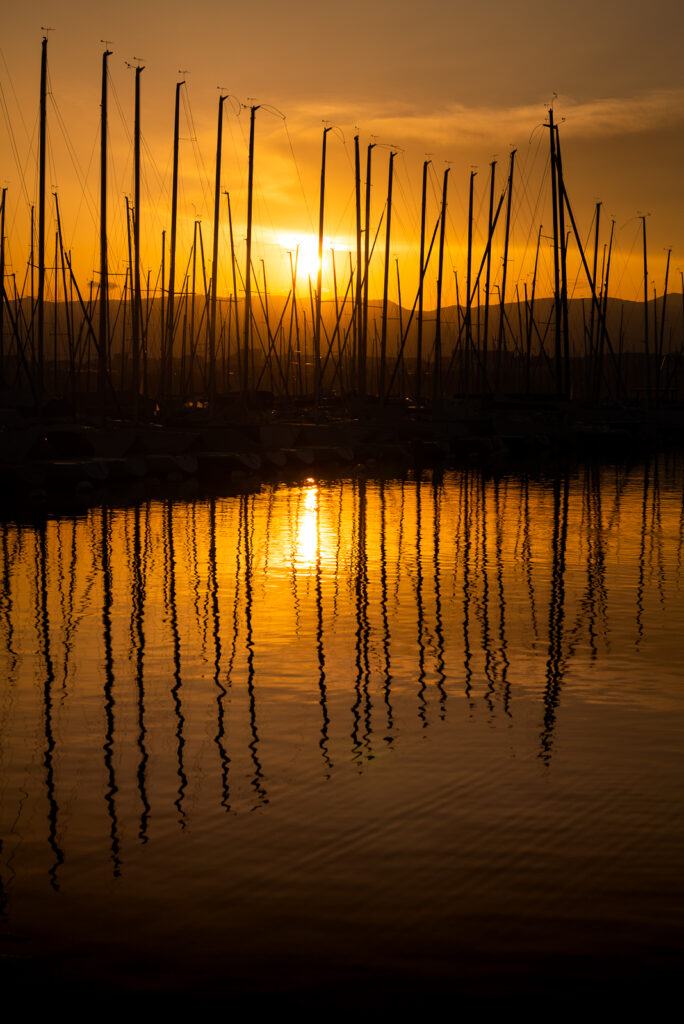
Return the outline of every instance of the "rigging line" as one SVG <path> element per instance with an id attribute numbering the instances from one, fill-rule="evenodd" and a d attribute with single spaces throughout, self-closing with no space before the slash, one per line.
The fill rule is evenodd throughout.
<path id="1" fill-rule="evenodd" d="M 244 147 L 242 153 L 238 154 L 238 149 L 234 130 L 234 126 L 232 118 L 227 118 L 225 124 L 228 130 L 233 155 L 232 168 L 238 168 L 240 187 L 243 191 L 246 189 L 245 168 L 245 155 L 247 151 Z M 235 118 L 239 122 L 244 143 L 244 135 L 241 124 L 239 121 L 240 109 L 236 112 L 231 103 L 230 108 Z"/>
<path id="2" fill-rule="evenodd" d="M 290 150 L 297 174 L 298 179 L 303 198 L 312 235 L 314 232 L 314 224 L 303 183 L 299 167 L 294 150 L 287 122 L 287 118 L 283 118 L 283 122 L 285 129 Z"/>
<path id="3" fill-rule="evenodd" d="M 516 168 L 516 194 L 517 200 L 515 209 L 512 212 L 511 229 L 517 230 L 522 224 L 524 214 L 522 208 L 525 203 L 528 208 L 527 213 L 529 226 L 528 230 L 527 239 L 528 243 L 532 233 L 534 222 L 534 217 L 530 218 L 531 208 L 529 196 L 531 177 L 526 166 L 522 159 Z"/>
<path id="4" fill-rule="evenodd" d="M 268 205 L 266 201 L 266 195 L 261 184 L 261 180 L 259 178 L 255 183 L 254 189 L 257 211 L 258 216 L 254 218 L 254 228 L 257 238 L 258 243 L 263 247 L 268 244 L 265 238 L 263 222 L 265 219 L 269 223 L 272 236 L 276 236 L 276 228 Z M 266 104 L 260 104 L 261 109 L 266 110 L 279 117 L 285 123 L 285 116 L 273 106 Z"/>
<path id="5" fill-rule="evenodd" d="M 212 187 L 212 182 L 209 176 L 199 142 L 189 91 L 187 87 L 183 92 L 183 98 L 184 104 L 191 129 L 191 139 L 197 167 L 202 185 L 202 189 L 204 196 L 204 200 L 207 205 L 207 209 L 211 211 L 213 198 Z"/>
<path id="6" fill-rule="evenodd" d="M 51 131 L 48 125 L 46 133 L 46 145 L 48 168 L 49 174 L 48 179 L 51 184 L 50 192 L 58 190 L 59 182 L 54 154 L 54 148 L 52 144 Z"/>
<path id="7" fill-rule="evenodd" d="M 212 208 L 212 191 L 211 184 L 197 136 L 197 131 L 187 86 L 182 94 L 187 123 L 191 133 L 191 142 L 201 188 L 202 192 L 203 202 L 209 212 Z"/>
<path id="8" fill-rule="evenodd" d="M 13 130 L 3 86 L 0 81 L 0 101 L 2 106 L 8 132 L 10 139 L 10 143 L 26 204 L 30 205 L 29 195 L 26 187 L 26 183 L 17 145 Z"/>
<path id="9" fill-rule="evenodd" d="M 67 128 L 56 100 L 53 93 L 51 91 L 50 98 L 52 109 L 63 137 L 69 157 L 75 172 L 78 183 L 86 199 L 90 214 L 94 224 L 97 224 L 97 209 L 95 200 L 87 185 L 87 175 L 84 176 L 76 155 L 75 149 L 68 133 Z M 92 161 L 92 152 L 89 164 L 89 169 Z"/>
<path id="10" fill-rule="evenodd" d="M 586 252 L 591 238 L 592 232 L 596 217 L 596 210 L 594 206 L 592 218 L 585 238 L 583 244 L 584 251 Z M 582 269 L 581 261 L 579 261 L 577 268 L 577 272 L 568 297 L 571 301 L 575 297 L 575 293 L 577 289 L 578 283 Z"/>
<path id="11" fill-rule="evenodd" d="M 128 123 L 123 111 L 109 66 L 107 68 L 107 80 L 110 92 L 114 99 L 129 145 L 132 145 L 133 139 L 129 128 Z"/>
<path id="12" fill-rule="evenodd" d="M 22 126 L 23 127 L 27 142 L 30 142 L 30 137 L 19 100 L 15 90 L 13 80 L 4 54 L 4 50 L 0 47 L 0 57 L 4 65 L 6 75 L 16 106 Z M 2 88 L 1 82 L 0 84 L 0 88 Z"/>
<path id="13" fill-rule="evenodd" d="M 479 190 L 480 194 L 479 202 L 474 210 L 473 217 L 473 250 L 477 244 L 482 245 L 486 244 L 488 236 L 487 231 L 483 230 L 480 226 L 483 216 L 483 211 L 488 208 L 489 194 L 489 186 L 488 179 L 483 175 L 484 186 Z M 476 197 L 478 192 L 477 179 L 480 176 L 478 172 L 474 186 L 474 190 Z"/>
<path id="14" fill-rule="evenodd" d="M 118 197 L 124 193 L 116 162 L 114 158 L 110 127 L 108 123 L 107 127 L 108 183 L 108 191 L 117 197 L 116 201 L 110 209 L 114 212 L 120 212 L 120 205 L 118 201 Z M 110 220 L 107 226 L 108 243 L 111 251 L 114 247 L 111 242 L 117 243 L 120 252 L 124 245 L 124 239 L 125 233 L 119 215 Z M 110 270 L 110 275 L 113 276 Z"/>
<path id="15" fill-rule="evenodd" d="M 529 186 L 529 178 L 525 176 L 525 168 L 523 160 L 516 166 L 515 183 L 516 205 L 511 209 L 510 240 L 509 251 L 516 249 L 513 238 L 525 229 L 522 219 L 522 206 L 521 199 L 526 199 Z M 515 283 L 519 284 L 522 276 L 522 272 L 528 253 L 534 227 L 534 220 L 530 220 L 528 224 L 526 240 L 520 257 L 518 261 L 517 273 Z M 509 258 L 509 263 L 513 262 L 513 258 Z M 515 282 L 511 279 L 511 284 Z"/>
<path id="16" fill-rule="evenodd" d="M 536 233 L 537 226 L 538 212 L 544 193 L 546 180 L 550 163 L 550 155 L 545 151 L 545 164 L 538 190 L 534 207 L 532 207 L 529 199 L 530 185 L 539 156 L 539 152 L 542 142 L 541 137 L 537 146 L 537 151 L 532 159 L 532 167 L 528 168 L 529 160 L 529 154 L 524 153 L 518 169 L 517 179 L 519 183 L 518 191 L 521 198 L 514 214 L 514 224 L 517 224 L 522 212 L 520 208 L 523 204 L 527 205 L 530 222 L 527 244 L 528 248 L 532 238 Z"/>
<path id="17" fill-rule="evenodd" d="M 38 169 L 38 147 L 39 115 L 37 112 L 35 120 L 33 132 L 30 143 L 30 147 L 26 157 L 24 173 L 26 176 L 26 165 L 30 166 L 33 171 L 33 180 L 29 192 L 30 195 L 37 196 L 39 184 L 38 179 L 39 172 Z"/>
<path id="18" fill-rule="evenodd" d="M 641 225 L 637 222 L 633 241 L 623 265 L 622 271 L 617 281 L 615 289 L 616 295 L 620 292 L 622 282 L 630 262 L 631 257 L 638 239 L 641 240 Z M 638 289 L 641 293 L 641 284 Z"/>
<path id="19" fill-rule="evenodd" d="M 37 141 L 39 121 L 39 114 L 36 113 L 33 130 L 29 143 L 23 166 L 20 160 L 20 173 L 22 180 L 26 180 L 27 176 L 27 167 L 33 168 L 33 179 L 29 191 L 29 205 L 31 195 L 37 195 L 38 187 L 38 150 Z"/>
<path id="20" fill-rule="evenodd" d="M 157 234 L 165 222 L 161 212 L 163 204 L 165 214 L 168 210 L 170 191 L 166 184 L 171 156 L 171 151 L 163 177 L 148 145 L 142 135 L 141 140 L 145 157 L 141 167 L 141 189 L 147 204 L 147 214 L 143 222 L 145 227 L 145 243 L 149 245 L 149 238 L 153 233 Z M 157 188 L 154 195 L 150 187 L 150 176 L 148 172 L 150 164 L 152 166 L 156 179 Z"/>
<path id="21" fill-rule="evenodd" d="M 432 190 L 432 197 L 437 206 L 441 206 L 441 197 L 442 187 L 437 175 L 437 171 L 432 160 L 428 166 L 428 176 Z"/>
<path id="22" fill-rule="evenodd" d="M 467 251 L 467 242 L 465 237 L 468 232 L 461 233 L 458 228 L 454 214 L 454 201 L 453 197 L 447 205 L 446 214 L 446 222 L 451 228 L 451 234 L 456 240 L 456 251 L 460 254 L 459 261 L 461 264 L 466 259 Z M 468 214 L 461 198 L 461 192 L 458 188 L 455 190 L 456 202 L 458 204 L 460 216 L 467 222 L 468 218 Z M 437 204 L 439 209 L 441 209 L 442 197 L 442 188 L 440 184 L 439 198 Z M 452 247 L 447 245 L 450 252 Z M 458 239 L 464 239 L 459 242 Z"/>
<path id="23" fill-rule="evenodd" d="M 581 261 L 579 261 L 577 266 L 577 270 L 575 278 L 569 291 L 568 297 L 568 301 L 572 301 L 575 297 L 575 292 L 576 294 L 579 279 L 583 268 L 582 267 Z M 566 259 L 567 257 L 567 247 L 566 245 Z M 584 298 L 581 295 L 580 298 Z"/>
<path id="24" fill-rule="evenodd" d="M 465 183 L 461 189 L 454 180 L 452 189 L 450 193 L 451 198 L 447 206 L 447 223 L 450 222 L 457 235 L 454 209 L 467 225 L 468 217 L 468 204 L 465 197 L 468 195 L 468 188 L 466 184 L 469 179 L 470 169 Z M 438 178 L 433 164 L 430 164 L 431 170 L 439 186 L 438 193 L 436 199 L 437 206 L 441 209 L 442 199 L 442 183 Z M 463 246 L 463 250 L 465 254 L 468 245 L 464 239 Z M 479 173 L 475 167 L 470 168 L 476 171 L 476 177 Z M 451 161 L 444 161 L 448 165 L 453 165 Z"/>
<path id="25" fill-rule="evenodd" d="M 148 166 L 152 167 L 156 176 L 159 190 L 169 195 L 169 190 L 165 185 L 165 178 L 168 177 L 168 166 L 171 158 L 170 154 L 168 160 L 166 169 L 163 176 L 160 170 L 153 153 L 148 143 L 144 132 L 141 132 L 141 146 L 144 152 L 146 158 L 143 169 L 146 174 Z M 171 154 L 171 149 L 168 153 Z"/>
<path id="26" fill-rule="evenodd" d="M 334 233 L 334 237 L 338 237 L 342 233 L 341 228 L 355 195 L 355 190 L 353 186 L 349 191 L 347 200 L 341 214 L 340 215 L 337 222 Z M 348 235 L 346 229 L 343 234 Z"/>
<path id="27" fill-rule="evenodd" d="M 516 176 L 520 183 L 521 196 L 528 206 L 528 212 L 532 213 L 528 198 L 529 184 L 533 177 L 535 169 L 539 160 L 539 154 L 543 144 L 545 160 L 548 156 L 548 148 L 541 134 L 537 140 L 535 150 L 529 148 L 519 150 L 519 159 L 517 163 L 517 174 Z"/>
<path id="28" fill-rule="evenodd" d="M 161 206 L 165 206 L 164 212 L 168 215 L 171 191 L 168 181 L 172 159 L 172 147 L 168 150 L 168 154 L 166 166 L 162 175 L 155 161 L 150 148 L 142 135 L 141 139 L 145 154 L 147 158 L 143 165 L 142 170 L 143 185 L 148 199 L 152 198 L 152 193 L 149 187 L 149 181 L 147 173 L 147 165 L 149 161 L 154 168 L 157 179 L 158 189 L 156 193 L 156 200 L 152 208 L 154 217 L 158 225 L 169 222 L 160 215 Z"/>
<path id="29" fill-rule="evenodd" d="M 411 177 L 408 171 L 404 151 L 399 151 L 400 160 L 395 162 L 395 183 L 402 202 L 397 205 L 397 213 L 405 238 L 417 237 L 420 229 L 420 202 L 411 183 Z"/>
<path id="30" fill-rule="evenodd" d="M 346 139 L 343 135 L 343 145 L 346 158 L 349 165 L 350 170 L 353 176 L 355 171 L 354 164 L 350 154 Z"/>
<path id="31" fill-rule="evenodd" d="M 400 194 L 403 201 L 405 211 L 412 211 L 409 215 L 407 223 L 402 220 L 402 226 L 407 227 L 407 235 L 410 228 L 417 234 L 420 227 L 420 220 L 418 210 L 414 205 L 414 197 L 407 194 L 400 176 L 396 174 L 396 182 L 397 192 Z"/>
<path id="32" fill-rule="evenodd" d="M 92 221 L 96 226 L 98 222 L 97 209 L 84 183 L 80 181 L 81 187 L 81 197 L 76 212 L 75 220 L 72 229 L 72 233 L 76 232 L 81 211 L 83 199 L 89 200 L 87 204 Z M 86 181 L 91 168 L 99 136 L 99 130 L 96 128 L 87 169 L 86 170 Z M 96 247 L 96 243 L 93 239 L 92 246 L 92 259 L 95 260 Z"/>
<path id="33" fill-rule="evenodd" d="M 420 229 L 420 214 L 421 204 L 420 193 L 417 187 L 417 182 L 408 169 L 406 159 L 406 154 L 401 151 L 400 158 L 404 168 L 404 175 L 407 183 L 408 195 L 405 200 L 407 208 L 413 211 L 413 225 L 414 235 L 417 236 Z M 399 185 L 400 189 L 404 195 L 403 185 Z M 425 154 L 425 158 L 429 158 L 430 154 Z"/>
<path id="34" fill-rule="evenodd" d="M 530 214 L 529 226 L 522 257 L 516 282 L 519 284 L 523 276 L 523 269 L 528 255 L 532 258 L 532 253 L 536 251 L 536 238 L 538 227 L 539 209 L 545 192 L 547 176 L 550 168 L 550 158 L 548 154 L 540 183 L 534 208 L 530 204 L 528 196 L 530 175 L 527 179 L 521 179 L 520 190 L 523 198 L 527 203 Z M 517 209 L 512 222 L 517 225 L 518 217 Z M 523 164 L 522 174 L 525 172 L 525 165 Z"/>

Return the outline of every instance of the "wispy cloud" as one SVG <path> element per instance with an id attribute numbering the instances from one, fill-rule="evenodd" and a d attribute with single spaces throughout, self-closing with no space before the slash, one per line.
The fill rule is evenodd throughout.
<path id="1" fill-rule="evenodd" d="M 329 107 L 324 113 L 331 121 L 344 127 L 359 125 L 363 134 L 371 132 L 384 142 L 400 144 L 427 143 L 442 146 L 465 146 L 493 141 L 520 144 L 546 119 L 547 107 L 544 102 L 513 107 L 469 106 L 455 103 L 430 111 L 403 103 L 396 104 L 338 105 Z M 564 124 L 563 133 L 569 136 L 590 138 L 639 133 L 684 124 L 684 89 L 652 91 L 631 97 L 609 97 L 580 101 L 564 96 L 555 98 L 556 118 Z M 301 132 L 318 131 L 322 110 L 308 103 L 290 111 L 287 120 Z"/>

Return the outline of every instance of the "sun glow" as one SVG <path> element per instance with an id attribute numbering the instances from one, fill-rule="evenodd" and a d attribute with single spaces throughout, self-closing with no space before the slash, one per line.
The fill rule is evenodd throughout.
<path id="1" fill-rule="evenodd" d="M 298 568 L 310 568 L 315 564 L 319 551 L 318 488 L 312 480 L 303 491 L 300 510 L 298 516 L 296 542 L 296 564 Z"/>
<path id="2" fill-rule="evenodd" d="M 298 286 L 306 287 L 309 277 L 315 290 L 319 268 L 318 247 L 318 237 L 313 234 L 293 234 L 283 234 L 278 237 L 278 243 L 284 252 L 291 254 L 292 264 L 292 273 L 296 272 Z M 333 273 L 333 251 L 341 255 L 348 253 L 348 246 L 338 240 L 324 236 L 323 246 L 322 275 L 326 278 Z M 322 287 L 325 291 L 328 285 L 324 280 Z"/>

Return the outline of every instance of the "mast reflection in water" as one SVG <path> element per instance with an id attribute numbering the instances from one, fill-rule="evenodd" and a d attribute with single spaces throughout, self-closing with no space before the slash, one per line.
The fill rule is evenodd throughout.
<path id="1" fill-rule="evenodd" d="M 552 476 L 488 478 L 474 470 L 401 480 L 363 479 L 269 489 L 258 495 L 91 510 L 81 517 L 0 525 L 1 791 L 0 912 L 9 932 L 7 962 L 19 978 L 39 970 L 74 985 L 86 960 L 95 984 L 239 999 L 259 993 L 345 992 L 346 976 L 371 999 L 450 987 L 477 996 L 492 979 L 502 992 L 568 982 L 598 985 L 637 962 L 644 985 L 672 981 L 684 923 L 682 777 L 684 719 L 681 568 L 684 534 L 683 463 L 662 458 L 632 469 L 589 467 Z"/>

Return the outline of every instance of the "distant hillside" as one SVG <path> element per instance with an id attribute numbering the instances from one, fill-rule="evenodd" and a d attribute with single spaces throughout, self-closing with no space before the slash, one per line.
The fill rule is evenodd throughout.
<path id="1" fill-rule="evenodd" d="M 295 344 L 298 328 L 301 349 L 313 350 L 313 311 L 309 297 L 298 296 L 296 319 L 291 304 L 282 296 L 269 296 L 268 313 L 271 335 L 279 331 L 279 345 Z M 641 353 L 644 349 L 644 307 L 642 302 L 608 299 L 606 323 L 613 349 Z M 54 304 L 48 301 L 45 312 L 45 352 L 49 359 L 56 348 L 60 360 L 68 356 L 68 323 L 77 348 L 83 349 L 90 329 L 77 302 L 67 317 L 64 302 L 57 305 L 57 331 Z M 396 354 L 402 330 L 408 333 L 404 351 L 405 357 L 414 357 L 417 350 L 417 313 L 391 302 L 388 306 L 387 350 L 390 356 Z M 532 354 L 538 354 L 542 343 L 550 356 L 554 351 L 554 299 L 545 298 L 535 300 L 531 345 Z M 569 322 L 572 355 L 581 356 L 587 351 L 592 302 L 586 298 L 569 300 Z M 684 344 L 684 323 L 682 294 L 672 293 L 667 296 L 662 352 L 679 351 Z M 505 303 L 504 342 L 507 350 L 526 349 L 528 326 L 524 302 Z M 234 349 L 238 332 L 241 338 L 244 327 L 244 302 L 237 305 L 224 298 L 217 301 L 217 334 L 223 346 L 228 335 Z M 125 309 L 118 299 L 110 299 L 111 352 L 120 352 L 124 335 L 127 350 L 131 344 L 130 303 Z M 442 309 L 442 350 L 447 357 L 465 334 L 463 323 L 465 310 L 454 305 Z M 143 302 L 148 354 L 152 358 L 159 354 L 161 330 L 161 301 Z M 190 303 L 177 296 L 174 354 L 180 355 L 183 346 L 192 350 Z M 4 351 L 9 354 L 14 346 L 12 335 L 13 319 L 21 325 L 22 345 L 30 328 L 30 304 L 25 299 L 16 317 L 17 304 L 11 303 L 12 317 L 6 309 L 4 317 Z M 339 325 L 334 344 L 335 352 L 342 343 L 349 354 L 352 348 L 351 302 L 339 299 Z M 382 303 L 376 299 L 369 303 L 368 322 L 369 355 L 379 351 L 382 322 Z M 252 298 L 255 350 L 269 346 L 265 311 L 257 295 Z M 206 346 L 207 322 L 203 297 L 196 296 L 194 348 L 200 354 Z M 323 328 L 321 346 L 324 355 L 334 335 L 337 321 L 334 301 L 326 300 L 322 305 Z M 648 302 L 649 348 L 654 353 L 654 338 L 660 339 L 663 297 Z M 434 343 L 436 310 L 426 310 L 423 319 L 423 354 L 427 359 Z M 484 347 L 484 305 L 471 310 L 471 330 L 475 347 Z M 489 306 L 488 350 L 497 348 L 499 333 L 499 306 Z M 98 334 L 98 306 L 89 312 L 93 333 Z M 598 321 L 595 317 L 595 337 L 598 332 Z"/>

